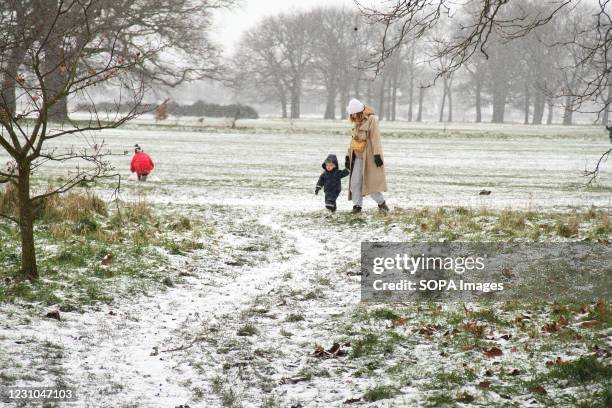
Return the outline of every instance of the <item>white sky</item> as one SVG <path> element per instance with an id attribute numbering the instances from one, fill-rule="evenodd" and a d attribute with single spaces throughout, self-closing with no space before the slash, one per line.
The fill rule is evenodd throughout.
<path id="1" fill-rule="evenodd" d="M 352 0 L 240 0 L 239 6 L 229 11 L 224 10 L 216 13 L 214 30 L 212 33 L 212 38 L 223 46 L 227 53 L 231 51 L 243 32 L 258 23 L 263 17 L 293 10 L 307 10 L 317 6 L 343 6 L 350 9 L 357 8 Z"/>

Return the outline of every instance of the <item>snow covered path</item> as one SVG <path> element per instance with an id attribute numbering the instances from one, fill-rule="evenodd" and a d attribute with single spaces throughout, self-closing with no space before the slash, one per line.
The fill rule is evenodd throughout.
<path id="1" fill-rule="evenodd" d="M 31 320 L 27 319 L 2 332 L 1 343 L 17 349 L 15 355 L 31 356 L 33 366 L 39 365 L 31 343 L 44 343 L 61 351 L 61 357 L 55 361 L 56 367 L 42 375 L 46 383 L 60 382 L 75 388 L 79 394 L 78 406 L 141 406 L 146 407 L 203 406 L 218 406 L 222 403 L 212 384 L 222 365 L 233 358 L 219 353 L 230 341 L 246 339 L 235 333 L 246 321 L 268 320 L 270 327 L 259 327 L 258 348 L 270 345 L 293 348 L 293 354 L 304 354 L 299 344 L 314 342 L 313 333 L 301 333 L 290 341 L 275 329 L 276 314 L 304 313 L 308 320 L 317 319 L 323 326 L 327 313 L 342 313 L 342 308 L 358 302 L 358 285 L 354 282 L 343 282 L 343 290 L 328 300 L 337 305 L 331 310 L 326 310 L 327 302 L 316 296 L 317 307 L 305 311 L 298 292 L 302 289 L 307 296 L 313 286 L 311 280 L 330 271 L 358 255 L 360 241 L 340 239 L 336 231 L 310 231 L 289 222 L 293 216 L 263 209 L 257 222 L 268 229 L 269 235 L 283 237 L 283 246 L 266 252 L 277 252 L 271 261 L 254 266 L 232 266 L 227 253 L 215 259 L 207 255 L 201 258 L 195 252 L 192 259 L 176 258 L 173 267 L 185 274 L 185 281 L 167 290 L 110 306 L 102 305 L 81 313 L 62 313 L 62 322 L 42 318 Z M 283 354 L 278 366 L 278 380 L 291 369 L 282 366 L 288 362 Z M 257 406 L 262 402 L 255 396 L 244 395 L 243 405 Z M 229 245 L 238 238 L 228 235 L 223 238 Z M 277 308 L 269 303 L 275 299 L 282 299 Z M 255 310 L 256 318 L 246 317 L 249 310 Z M 194 390 L 203 390 L 203 395 L 194 398 Z M 25 337 L 29 341 L 17 345 Z M 237 349 L 247 350 L 244 344 Z"/>

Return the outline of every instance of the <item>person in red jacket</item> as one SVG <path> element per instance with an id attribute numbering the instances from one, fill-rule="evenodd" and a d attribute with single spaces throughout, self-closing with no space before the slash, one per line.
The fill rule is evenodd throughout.
<path id="1" fill-rule="evenodd" d="M 139 181 L 146 181 L 148 175 L 152 172 L 154 168 L 154 164 L 150 156 L 144 152 L 143 152 L 141 147 L 137 143 L 135 146 L 135 153 L 132 159 L 131 164 L 131 172 L 137 174 Z"/>

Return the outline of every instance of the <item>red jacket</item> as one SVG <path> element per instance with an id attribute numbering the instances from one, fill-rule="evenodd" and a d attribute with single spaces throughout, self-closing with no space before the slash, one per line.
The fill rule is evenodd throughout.
<path id="1" fill-rule="evenodd" d="M 131 172 L 139 174 L 147 174 L 151 172 L 154 168 L 154 164 L 150 156 L 143 152 L 137 152 L 133 157 L 131 163 Z"/>

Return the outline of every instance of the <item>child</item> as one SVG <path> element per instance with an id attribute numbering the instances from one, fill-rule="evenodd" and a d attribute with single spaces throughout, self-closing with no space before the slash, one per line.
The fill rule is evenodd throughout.
<path id="1" fill-rule="evenodd" d="M 341 191 L 341 179 L 349 175 L 349 169 L 339 170 L 338 167 L 338 163 L 336 155 L 330 154 L 325 160 L 322 165 L 322 167 L 325 171 L 321 175 L 318 180 L 315 190 L 316 196 L 321 188 L 323 188 L 325 193 L 325 205 L 327 209 L 333 213 L 336 211 L 336 201 Z"/>
<path id="2" fill-rule="evenodd" d="M 135 154 L 132 159 L 131 164 L 131 172 L 136 173 L 139 181 L 146 181 L 148 175 L 152 172 L 154 168 L 154 164 L 150 156 L 143 152 L 141 147 L 137 143 L 135 146 Z"/>

